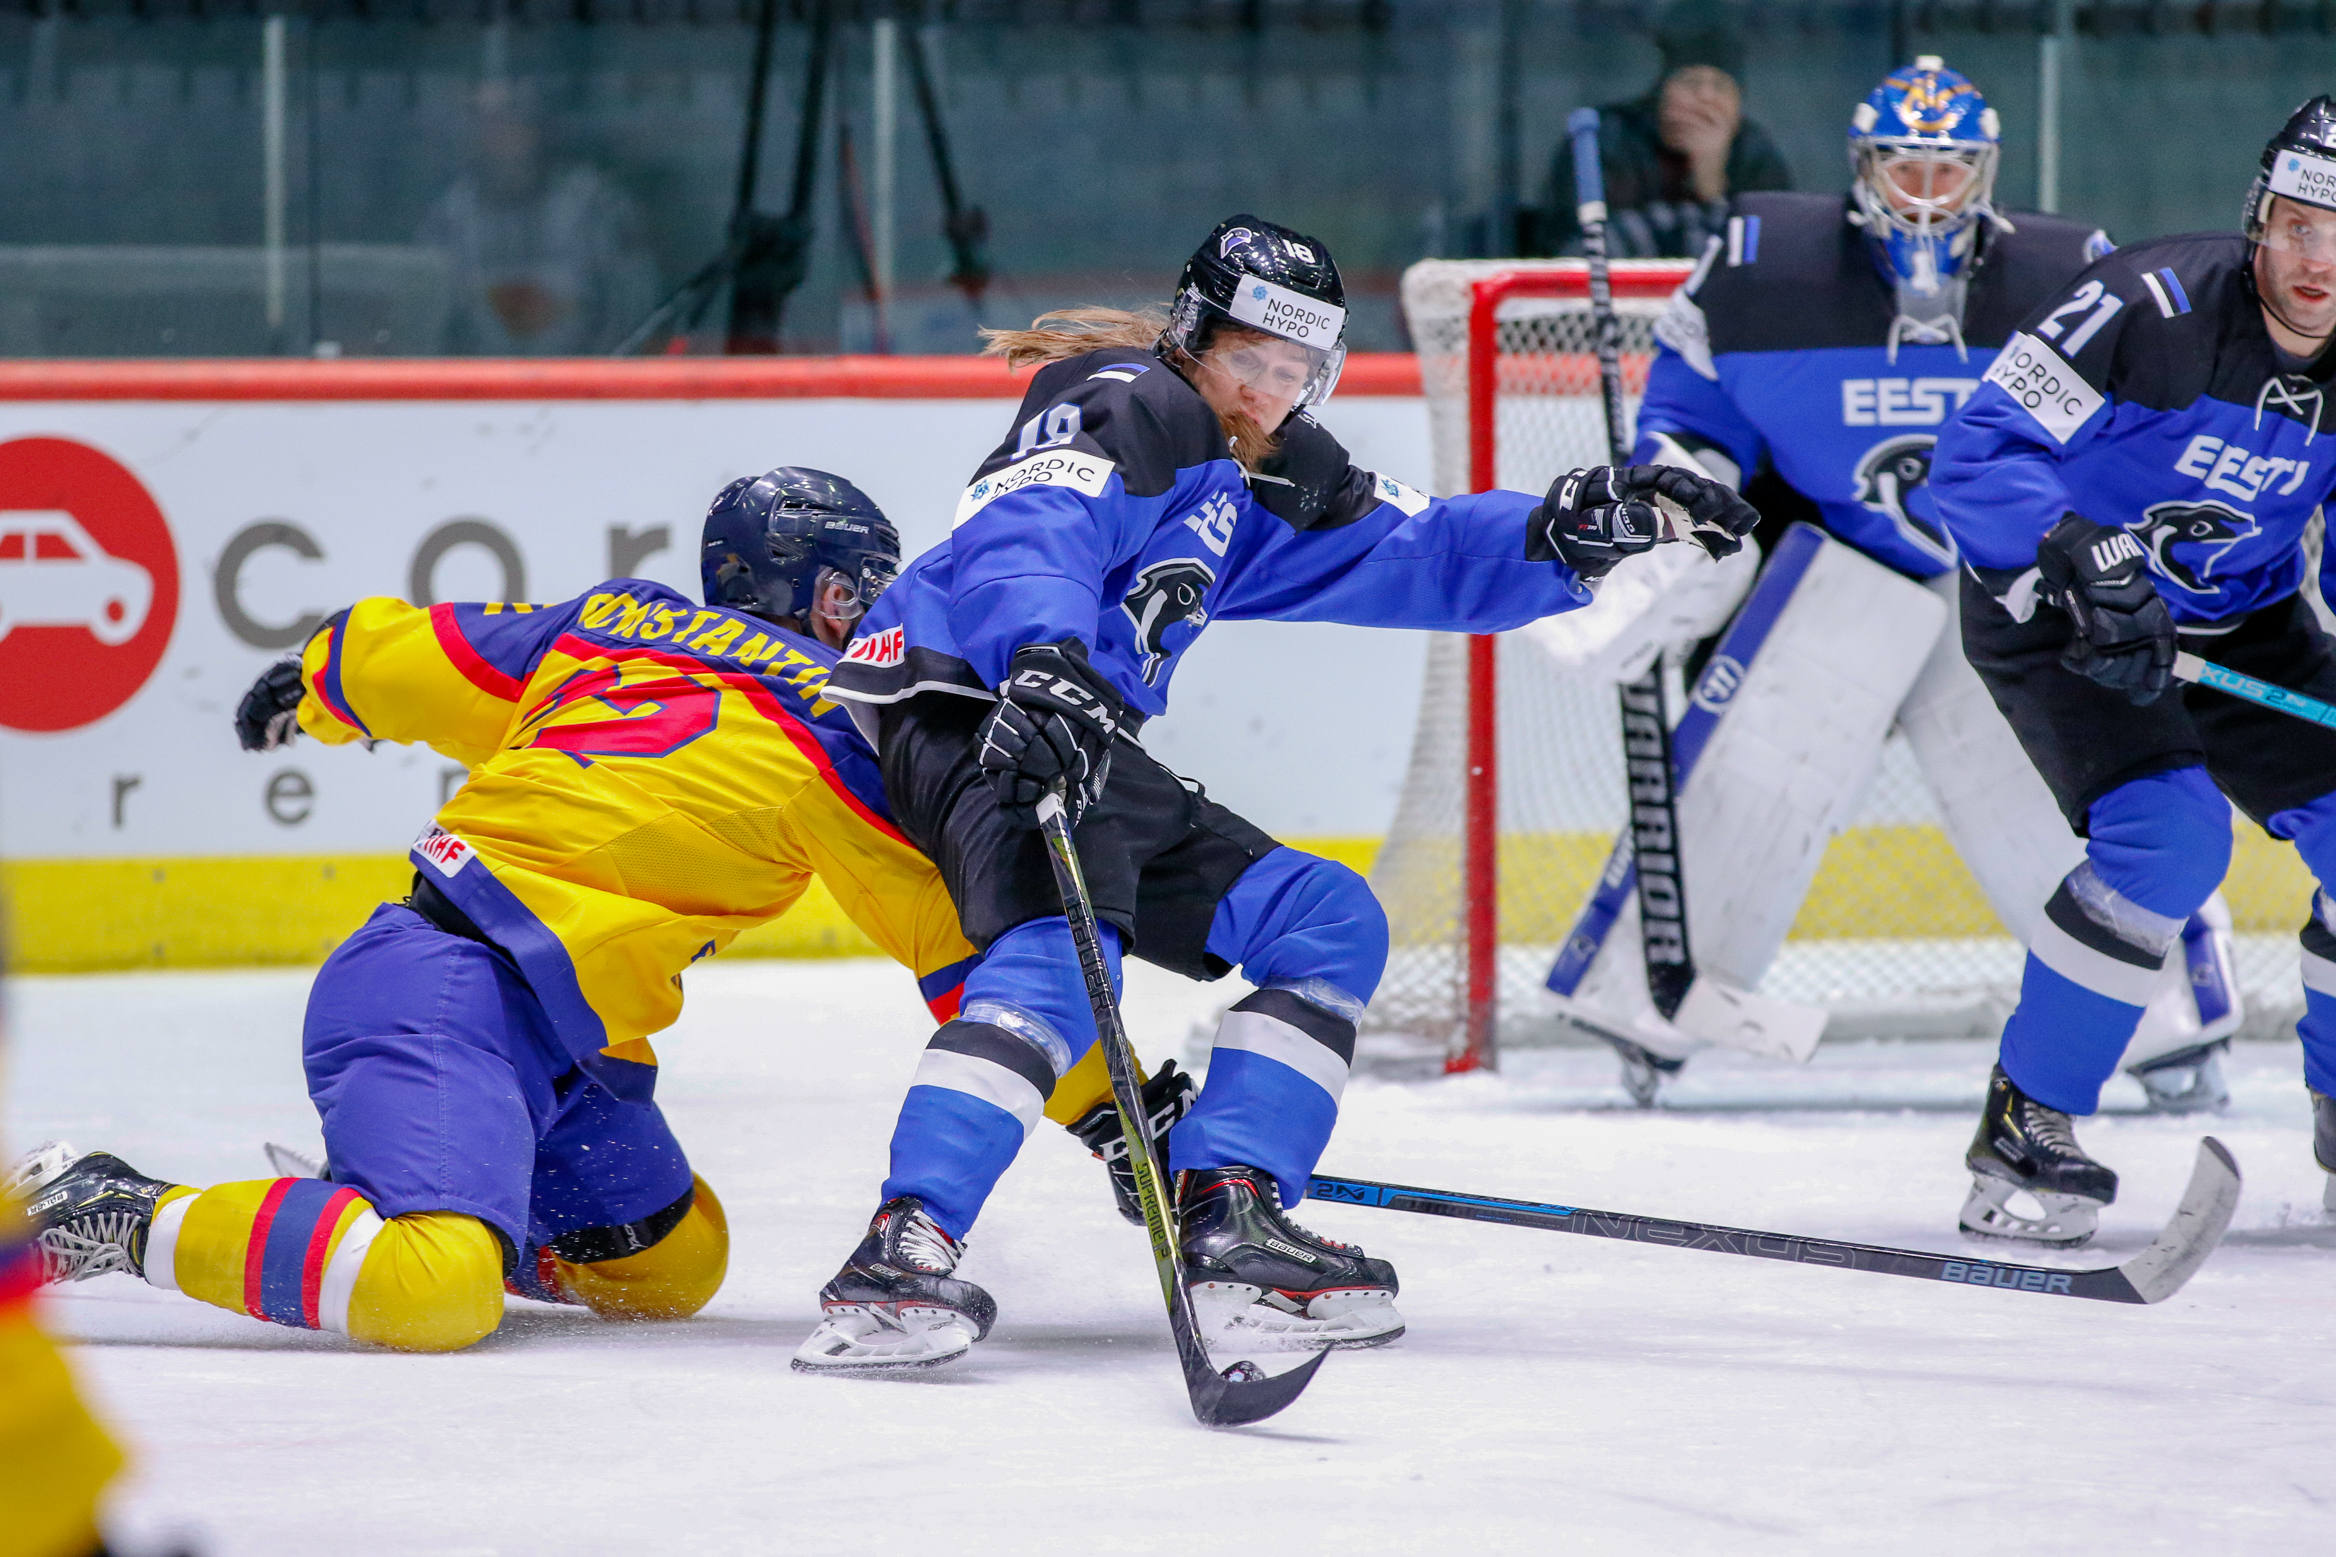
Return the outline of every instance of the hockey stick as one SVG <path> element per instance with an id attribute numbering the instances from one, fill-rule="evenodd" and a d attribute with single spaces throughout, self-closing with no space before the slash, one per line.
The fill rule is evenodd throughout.
<path id="1" fill-rule="evenodd" d="M 1204 1425 L 1236 1425 L 1261 1420 L 1283 1409 L 1304 1390 L 1328 1353 L 1320 1350 L 1296 1369 L 1268 1376 L 1252 1361 L 1236 1361 L 1220 1372 L 1210 1360 L 1194 1321 L 1183 1261 L 1168 1211 L 1147 1110 L 1143 1107 L 1135 1057 L 1123 1025 L 1060 787 L 1039 801 L 1037 813 L 1104 1050 L 1112 1090 L 1193 1412 Z"/>
<path id="2" fill-rule="evenodd" d="M 1679 856 L 1674 757 L 1664 695 L 1662 658 L 1659 654 L 1644 675 L 1619 689 L 1622 738 L 1627 772 L 1643 959 L 1649 994 L 1657 1011 L 1667 1022 L 1675 1017 L 1695 980 Z M 1606 210 L 1598 142 L 1599 114 L 1595 107 L 1575 110 L 1566 121 L 1573 145 L 1578 218 L 1588 270 L 1590 307 L 1611 466 L 1618 469 L 1629 464 L 1624 394 L 1619 359 L 1619 322 L 1613 310 L 1605 237 Z"/>
<path id="3" fill-rule="evenodd" d="M 1442 1216 L 1957 1284 L 2132 1304 L 2156 1304 L 2180 1289 L 2221 1242 L 2238 1202 L 2241 1180 L 2235 1160 L 2218 1139 L 2202 1137 L 2192 1177 L 2170 1221 L 2150 1247 L 2119 1265 L 2083 1270 L 2060 1270 L 1705 1224 L 1315 1175 L 1308 1196 L 1327 1203 L 1356 1204 Z"/>
<path id="4" fill-rule="evenodd" d="M 2184 682 L 2199 685 L 2311 723 L 2336 728 L 2336 705 L 2245 675 L 2186 652 L 2176 652 L 2173 668 L 2173 677 Z"/>

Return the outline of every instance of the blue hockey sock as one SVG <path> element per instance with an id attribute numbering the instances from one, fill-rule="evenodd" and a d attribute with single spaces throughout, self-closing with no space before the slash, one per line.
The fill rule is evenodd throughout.
<path id="1" fill-rule="evenodd" d="M 883 1199 L 914 1194 L 943 1229 L 961 1240 L 969 1233 L 990 1193 L 1041 1116 L 1056 1082 L 1094 1045 L 1096 1030 L 1066 920 L 1029 921 L 999 938 L 966 980 L 960 1015 L 931 1038 L 896 1123 Z M 1116 987 L 1120 976 L 1119 932 L 1108 924 L 1101 927 L 1104 950 Z"/>
<path id="2" fill-rule="evenodd" d="M 2015 1085 L 2032 1098 L 2062 1112 L 2083 1115 L 2097 1111 L 2101 1086 L 2110 1077 L 2139 1023 L 2144 1005 L 2115 1000 L 2058 972 L 2031 952 L 2026 961 L 2018 1007 L 2005 1027 L 2001 1045 L 2001 1064 Z"/>

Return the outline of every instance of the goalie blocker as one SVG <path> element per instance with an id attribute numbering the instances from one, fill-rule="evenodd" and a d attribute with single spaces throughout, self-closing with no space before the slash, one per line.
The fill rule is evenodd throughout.
<path id="1" fill-rule="evenodd" d="M 1679 845 L 1699 980 L 1673 1020 L 1660 1017 L 1646 988 L 1630 837 L 1620 839 L 1546 981 L 1566 1018 L 1621 1048 L 1634 1092 L 1649 1102 L 1658 1077 L 1695 1052 L 1716 1046 L 1805 1061 L 1821 1034 L 1824 1012 L 1752 995 L 1779 951 L 1831 840 L 1860 807 L 1893 727 L 1904 733 L 1938 801 L 1945 831 L 2013 937 L 2028 943 L 2053 892 L 2084 851 L 1959 648 L 1952 577 L 1921 585 L 1804 524 L 1789 531 L 1704 670 L 1675 732 Z M 2170 959 L 2124 1064 L 2174 1077 L 2177 1103 L 2203 1052 L 2235 1028 L 2240 1015 L 2229 963 L 2228 918 L 2215 901 L 2184 938 L 2185 958 Z M 1571 668 L 1611 675 L 1643 663 L 1645 640 L 1624 627 L 1577 643 L 1535 640 Z"/>

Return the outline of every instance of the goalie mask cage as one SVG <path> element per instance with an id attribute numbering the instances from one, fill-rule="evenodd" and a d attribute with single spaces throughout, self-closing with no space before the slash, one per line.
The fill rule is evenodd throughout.
<path id="1" fill-rule="evenodd" d="M 1391 961 L 1364 1028 L 1439 1044 L 1455 1069 L 1488 1062 L 1496 1046 L 1585 1041 L 1563 1022 L 1543 982 L 1626 817 L 1615 686 L 1566 674 L 1525 637 L 1430 635 L 1421 705 L 1401 798 L 1370 879 L 1391 920 Z M 1832 842 L 1762 993 L 1827 1007 L 1827 1036 L 1992 1036 L 2015 1000 L 2024 957 L 1943 835 L 1935 805 L 1902 738 L 1892 735 L 1858 813 Z M 1421 261 L 1405 273 L 1402 302 L 1420 360 L 1439 495 L 1501 487 L 1540 493 L 1564 470 L 1608 460 L 1584 261 Z M 2238 922 L 2239 981 L 2253 1032 L 2291 1022 L 2301 1006 L 2294 937 L 2312 889 L 2293 853 L 2241 820 L 2229 894 Z M 1629 412 L 1635 418 L 1663 305 L 1692 267 L 1677 261 L 1617 261 L 1610 268 Z M 1674 720 L 1685 705 L 1673 668 L 1668 691 Z"/>

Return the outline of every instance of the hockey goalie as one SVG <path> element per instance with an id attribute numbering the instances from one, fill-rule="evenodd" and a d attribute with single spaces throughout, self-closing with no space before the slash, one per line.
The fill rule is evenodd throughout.
<path id="1" fill-rule="evenodd" d="M 1889 75 L 1852 115 L 1850 195 L 1745 194 L 1655 328 L 1657 347 L 1637 425 L 1637 461 L 1689 465 L 1732 484 L 1780 494 L 1761 526 L 1766 550 L 1714 562 L 1687 548 L 1665 548 L 1617 567 L 1592 607 L 1524 630 L 1571 675 L 1633 682 L 1668 646 L 1699 640 L 1688 707 L 1673 732 L 1677 844 L 1696 984 L 1669 1019 L 1649 996 L 1630 841 L 1620 843 L 1563 945 L 1547 982 L 1570 1020 L 1615 1045 L 1631 1092 L 1644 1105 L 1689 1055 L 1716 1044 L 1805 1061 L 1821 1033 L 1823 1012 L 1752 995 L 1779 951 L 1831 839 L 1858 810 L 1891 733 L 1902 733 L 1935 799 L 1947 834 L 2008 932 L 2026 945 L 2054 889 L 2085 852 L 1963 654 L 1956 619 L 1956 551 L 1926 492 L 1932 445 L 2022 318 L 2111 246 L 2100 231 L 2040 213 L 1998 214 L 1991 202 L 1999 119 L 1967 79 L 1930 56 Z M 2158 1110 L 2190 1111 L 2226 1101 L 2218 1057 L 2241 1019 L 2226 910 L 2217 894 L 2189 922 L 2124 1060 Z"/>

